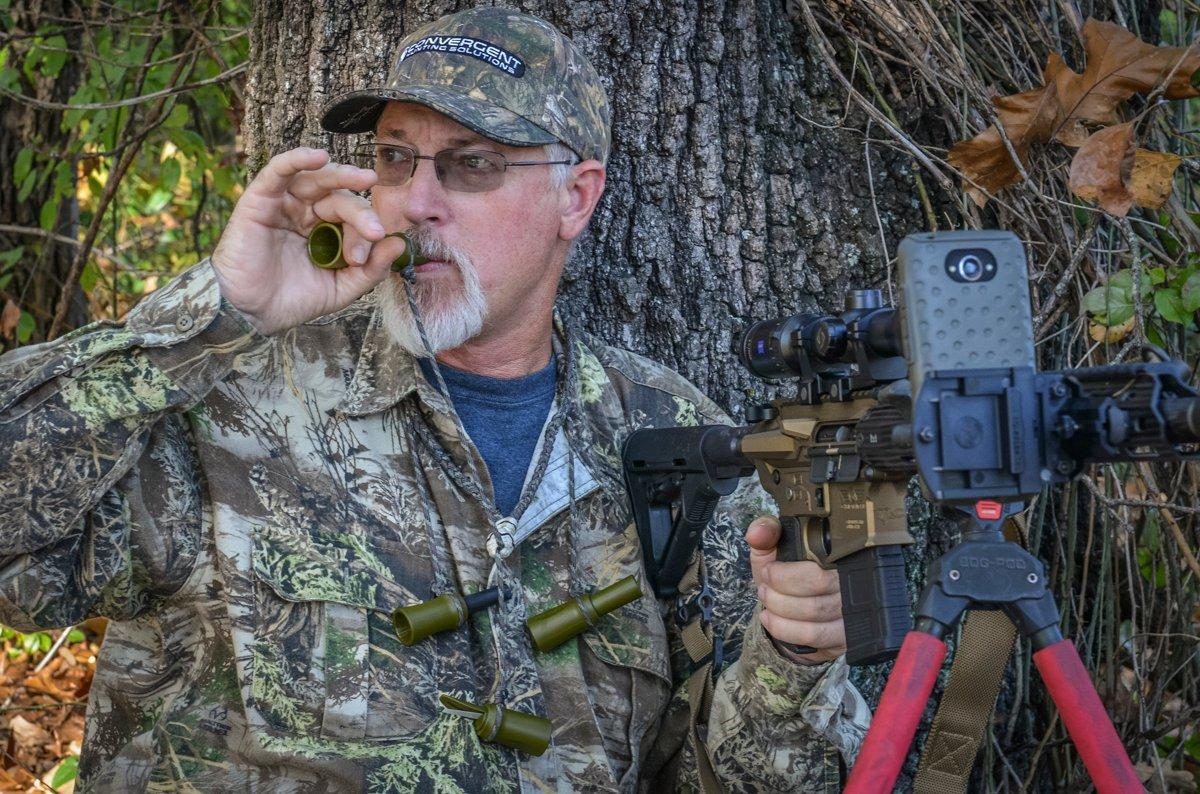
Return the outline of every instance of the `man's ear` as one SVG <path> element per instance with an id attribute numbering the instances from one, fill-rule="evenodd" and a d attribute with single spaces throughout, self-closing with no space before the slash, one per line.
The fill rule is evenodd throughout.
<path id="1" fill-rule="evenodd" d="M 567 195 L 560 221 L 559 238 L 565 241 L 573 240 L 585 229 L 604 190 L 606 177 L 605 166 L 598 160 L 592 159 L 576 164 L 573 168 L 573 174 L 565 189 Z"/>

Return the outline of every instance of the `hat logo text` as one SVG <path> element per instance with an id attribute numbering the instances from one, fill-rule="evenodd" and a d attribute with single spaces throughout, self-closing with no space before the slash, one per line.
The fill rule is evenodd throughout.
<path id="1" fill-rule="evenodd" d="M 486 41 L 464 36 L 447 36 L 433 35 L 424 38 L 405 48 L 401 54 L 398 62 L 402 62 L 406 59 L 421 52 L 435 52 L 464 54 L 481 60 L 515 77 L 521 77 L 525 72 L 525 63 L 518 57 L 509 52 Z"/>

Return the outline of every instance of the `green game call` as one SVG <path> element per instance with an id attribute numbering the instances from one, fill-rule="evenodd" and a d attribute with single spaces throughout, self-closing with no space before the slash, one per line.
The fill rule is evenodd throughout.
<path id="1" fill-rule="evenodd" d="M 575 597 L 564 603 L 546 610 L 527 620 L 527 626 L 534 645 L 541 652 L 550 651 L 572 638 L 594 626 L 602 616 L 639 598 L 642 592 L 635 576 L 631 575 L 609 586 L 591 593 Z"/>
<path id="2" fill-rule="evenodd" d="M 478 705 L 442 693 L 439 698 L 444 707 L 452 713 L 473 720 L 474 730 L 481 741 L 494 743 L 513 748 L 534 756 L 541 756 L 548 747 L 551 739 L 552 727 L 548 718 L 504 708 L 495 703 Z"/>
<path id="3" fill-rule="evenodd" d="M 349 266 L 343 256 L 343 232 L 341 223 L 322 222 L 313 228 L 308 237 L 308 253 L 311 262 L 318 267 L 326 269 L 340 269 Z M 406 232 L 396 231 L 386 236 L 401 238 L 405 244 L 405 251 L 393 261 L 390 269 L 394 272 L 404 272 L 430 261 L 428 257 L 421 253 Z"/>
<path id="4" fill-rule="evenodd" d="M 434 634 L 455 629 L 464 624 L 469 615 L 498 603 L 499 588 L 489 588 L 463 597 L 458 594 L 444 594 L 412 606 L 400 607 L 394 610 L 392 615 L 393 625 L 398 637 L 403 644 L 410 646 Z"/>

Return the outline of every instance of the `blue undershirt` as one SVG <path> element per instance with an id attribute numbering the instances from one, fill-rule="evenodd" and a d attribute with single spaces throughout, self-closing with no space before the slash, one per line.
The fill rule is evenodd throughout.
<path id="1" fill-rule="evenodd" d="M 550 361 L 542 370 L 525 376 L 509 379 L 487 377 L 439 364 L 455 409 L 485 462 L 492 480 L 496 504 L 502 515 L 510 515 L 519 500 L 529 466 L 553 400 L 556 382 L 556 357 L 552 354 Z M 430 360 L 419 357 L 418 362 L 428 382 L 438 388 Z"/>

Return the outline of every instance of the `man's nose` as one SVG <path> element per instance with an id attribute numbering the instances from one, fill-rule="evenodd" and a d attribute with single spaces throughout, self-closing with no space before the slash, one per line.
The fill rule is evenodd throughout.
<path id="1" fill-rule="evenodd" d="M 435 226 L 445 222 L 448 218 L 448 206 L 444 187 L 436 177 L 435 164 L 429 160 L 418 160 L 416 170 L 404 189 L 406 193 L 403 209 L 404 216 L 409 226 Z"/>

